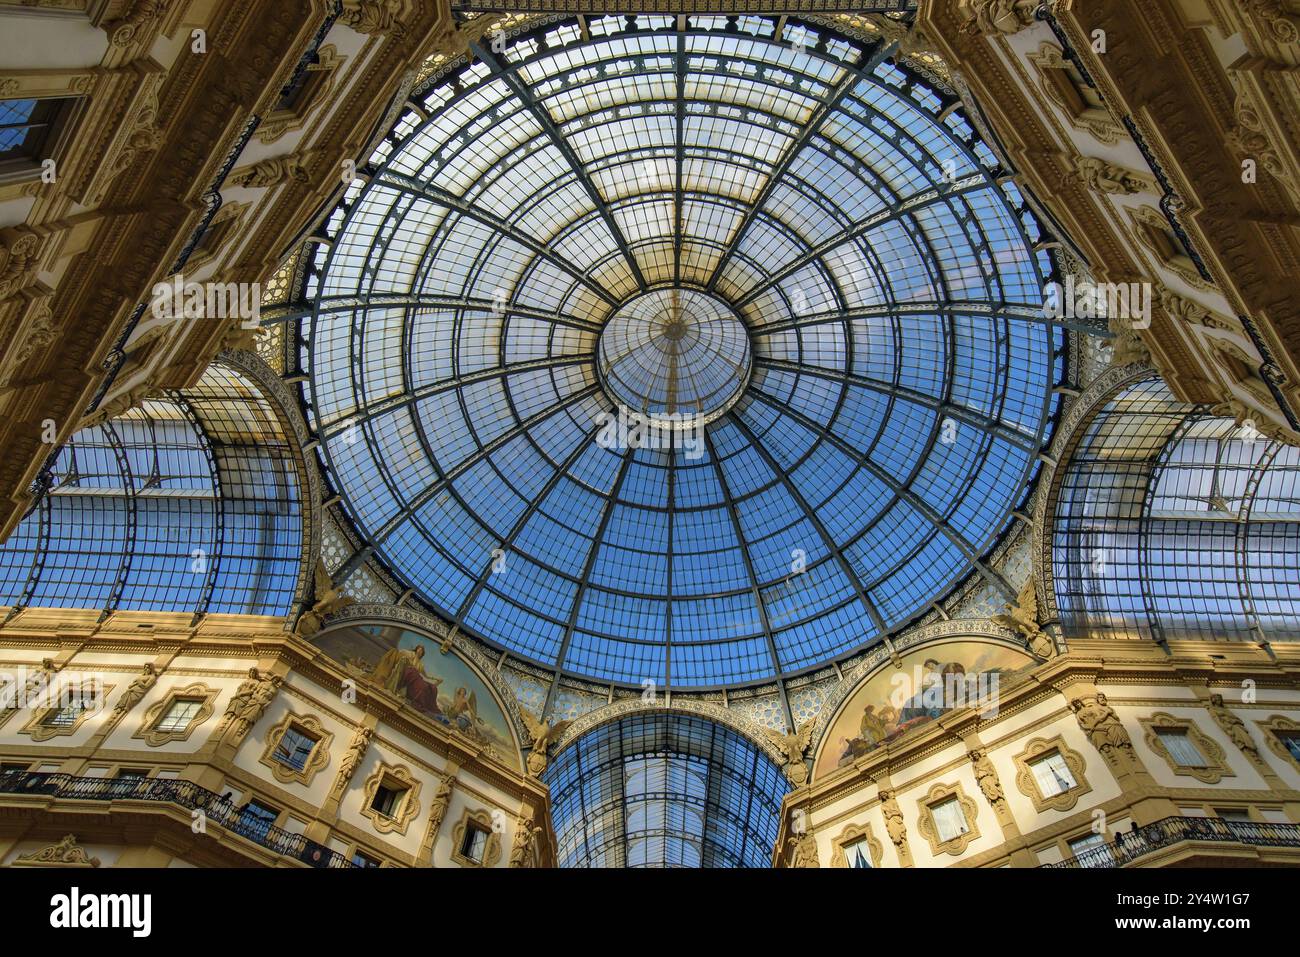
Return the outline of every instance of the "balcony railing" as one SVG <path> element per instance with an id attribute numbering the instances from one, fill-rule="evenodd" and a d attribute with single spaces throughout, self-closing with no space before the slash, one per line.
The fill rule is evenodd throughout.
<path id="1" fill-rule="evenodd" d="M 192 811 L 201 811 L 207 822 L 239 835 L 274 852 L 318 868 L 349 868 L 355 866 L 348 858 L 302 835 L 283 830 L 239 807 L 232 801 L 190 781 L 159 778 L 107 778 L 76 776 L 68 774 L 9 770 L 0 774 L 0 792 L 37 795 L 80 800 L 132 800 L 171 803 Z"/>
<path id="2" fill-rule="evenodd" d="M 1061 862 L 1041 865 L 1046 868 L 1110 868 L 1121 867 L 1151 852 L 1185 841 L 1225 842 L 1261 846 L 1300 847 L 1300 824 L 1266 823 L 1195 817 L 1169 817 L 1121 834 L 1115 842 L 1091 848 Z"/>

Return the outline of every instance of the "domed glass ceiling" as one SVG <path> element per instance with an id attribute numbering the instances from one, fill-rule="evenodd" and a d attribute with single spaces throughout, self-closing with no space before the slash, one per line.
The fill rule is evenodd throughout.
<path id="1" fill-rule="evenodd" d="M 982 561 L 1023 499 L 1054 412 L 1066 333 L 1040 317 L 1048 262 L 1032 215 L 953 97 L 887 60 L 890 48 L 789 19 L 637 17 L 559 21 L 503 44 L 476 46 L 474 63 L 429 80 L 329 219 L 302 333 L 312 415 L 332 481 L 374 552 L 422 598 L 470 633 L 559 672 L 632 685 L 711 687 L 767 681 L 841 658 L 907 625 L 973 571 L 1004 585 Z M 639 433 L 608 424 L 631 413 L 677 416 L 675 428 Z"/>

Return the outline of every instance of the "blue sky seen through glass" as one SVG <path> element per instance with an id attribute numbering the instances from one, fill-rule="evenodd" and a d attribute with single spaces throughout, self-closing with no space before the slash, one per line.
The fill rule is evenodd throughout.
<path id="1" fill-rule="evenodd" d="M 471 632 L 545 666 L 610 682 L 698 687 L 752 683 L 805 670 L 870 644 L 909 622 L 973 571 L 1022 499 L 1052 413 L 1064 333 L 1038 320 L 1046 258 L 1032 249 L 1037 227 L 952 98 L 884 59 L 869 43 L 826 34 L 824 48 L 776 40 L 774 20 L 745 18 L 754 35 L 723 33 L 724 23 L 694 17 L 687 32 L 651 31 L 645 16 L 628 32 L 621 17 L 594 20 L 589 42 L 565 22 L 524 38 L 420 92 L 429 120 L 408 111 L 327 223 L 335 242 L 318 253 L 314 314 L 305 324 L 312 415 L 332 478 L 376 554 L 433 606 Z M 715 300 L 740 319 L 748 338 L 748 380 L 694 446 L 623 448 L 600 441 L 600 421 L 624 399 L 598 375 L 599 342 L 608 322 L 647 294 L 677 291 Z M 667 373 L 642 372 L 636 390 L 667 391 Z M 713 397 L 727 394 L 725 375 L 697 370 Z M 738 349 L 718 336 L 713 358 L 723 365 Z"/>

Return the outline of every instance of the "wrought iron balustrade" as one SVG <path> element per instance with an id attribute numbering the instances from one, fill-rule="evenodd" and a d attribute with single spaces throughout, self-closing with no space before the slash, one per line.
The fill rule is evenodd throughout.
<path id="1" fill-rule="evenodd" d="M 1300 824 L 1227 820 L 1219 818 L 1169 817 L 1123 833 L 1114 842 L 1090 848 L 1061 862 L 1040 865 L 1045 868 L 1068 869 L 1114 868 L 1121 867 L 1149 853 L 1185 841 L 1203 841 L 1233 843 L 1262 846 L 1300 847 Z"/>
<path id="2" fill-rule="evenodd" d="M 346 857 L 300 834 L 289 832 L 255 816 L 229 799 L 189 781 L 158 778 L 99 778 L 47 772 L 15 771 L 0 772 L 0 793 L 39 795 L 78 800 L 136 800 L 175 804 L 191 811 L 202 811 L 207 822 L 244 837 L 279 854 L 293 858 L 314 867 L 329 868 L 350 868 L 356 866 Z"/>

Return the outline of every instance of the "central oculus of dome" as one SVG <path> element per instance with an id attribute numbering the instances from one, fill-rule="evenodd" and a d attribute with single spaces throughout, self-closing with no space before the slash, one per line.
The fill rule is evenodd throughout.
<path id="1" fill-rule="evenodd" d="M 748 331 L 734 312 L 721 300 L 694 289 L 671 288 L 654 290 L 631 299 L 613 314 L 600 333 L 597 357 L 599 374 L 612 401 L 630 410 L 649 415 L 683 415 L 711 421 L 729 409 L 743 392 L 751 371 L 751 351 Z"/>

